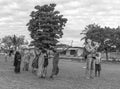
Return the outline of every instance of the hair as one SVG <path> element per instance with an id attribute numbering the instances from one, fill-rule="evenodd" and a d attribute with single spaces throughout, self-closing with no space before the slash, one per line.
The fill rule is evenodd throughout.
<path id="1" fill-rule="evenodd" d="M 19 54 L 19 51 L 16 51 L 16 54 Z"/>
<path id="2" fill-rule="evenodd" d="M 57 52 L 54 48 L 53 52 L 56 53 Z"/>
<path id="3" fill-rule="evenodd" d="M 97 54 L 96 52 L 96 56 L 99 56 L 98 52 Z"/>
<path id="4" fill-rule="evenodd" d="M 42 53 L 46 53 L 46 50 L 42 50 Z"/>
<path id="5" fill-rule="evenodd" d="M 86 41 L 90 38 L 86 38 L 85 41 L 86 45 L 88 42 Z"/>
<path id="6" fill-rule="evenodd" d="M 16 55 L 20 55 L 20 52 L 18 51 L 16 51 Z"/>
<path id="7" fill-rule="evenodd" d="M 98 52 L 97 51 L 96 56 L 100 56 L 100 53 Z"/>

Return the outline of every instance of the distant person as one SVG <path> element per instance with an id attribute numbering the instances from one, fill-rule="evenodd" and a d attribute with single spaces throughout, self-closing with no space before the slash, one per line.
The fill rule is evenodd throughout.
<path id="1" fill-rule="evenodd" d="M 86 78 L 88 79 L 93 78 L 94 62 L 95 58 L 95 54 L 97 50 L 97 49 L 99 46 L 100 45 L 96 42 L 94 42 L 93 41 L 94 45 L 92 44 L 92 40 L 88 39 L 86 41 L 85 48 L 87 53 L 86 58 L 87 58 L 86 61 Z"/>
<path id="2" fill-rule="evenodd" d="M 63 51 L 58 51 L 57 49 L 53 51 L 54 53 L 53 62 L 53 66 L 52 73 L 50 77 L 50 78 L 54 78 L 53 77 L 58 75 L 59 71 L 59 65 L 58 67 L 60 56 L 59 58 L 60 54 L 61 53 L 69 49 L 69 47 L 66 49 L 61 50 Z"/>
<path id="3" fill-rule="evenodd" d="M 5 52 L 5 62 L 9 61 L 8 60 L 8 54 L 9 53 Z"/>
<path id="4" fill-rule="evenodd" d="M 25 55 L 23 62 L 24 64 L 23 71 L 28 71 L 29 69 L 30 57 L 30 53 L 28 51 Z"/>
<path id="5" fill-rule="evenodd" d="M 39 78 L 43 78 L 44 77 L 43 68 L 44 60 L 45 52 L 46 51 L 42 50 L 40 56 L 38 60 L 38 64 L 37 75 Z"/>
<path id="6" fill-rule="evenodd" d="M 29 66 L 29 71 L 32 71 L 33 67 L 32 68 L 32 63 L 34 59 L 34 55 L 31 51 L 30 53 L 30 57 Z"/>
<path id="7" fill-rule="evenodd" d="M 36 73 L 38 68 L 38 64 L 40 53 L 37 53 L 35 50 L 35 55 L 33 59 L 31 65 L 33 74 L 34 73 Z"/>
<path id="8" fill-rule="evenodd" d="M 59 65 L 58 67 L 59 59 L 59 52 L 53 51 L 55 52 L 53 60 L 53 66 L 52 73 L 50 77 L 51 78 L 52 78 L 59 73 Z"/>
<path id="9" fill-rule="evenodd" d="M 9 57 L 11 57 L 14 52 L 15 51 L 11 50 L 9 52 Z"/>
<path id="10" fill-rule="evenodd" d="M 91 68 L 91 62 L 92 58 L 91 51 L 91 40 L 89 39 L 87 39 L 85 45 L 85 52 L 88 54 L 85 55 L 87 59 L 86 60 L 86 73 L 85 71 L 86 75 L 86 77 L 88 80 L 91 76 L 90 72 Z"/>
<path id="11" fill-rule="evenodd" d="M 10 62 L 11 60 L 13 63 L 14 58 L 13 56 L 14 54 L 14 50 L 11 49 L 9 52 L 8 57 Z"/>
<path id="12" fill-rule="evenodd" d="M 48 60 L 48 55 L 47 52 L 44 56 L 44 58 L 43 69 L 42 74 L 44 74 L 40 77 L 45 78 L 47 74 L 47 70 L 48 64 L 49 63 Z"/>
<path id="13" fill-rule="evenodd" d="M 98 77 L 96 76 L 100 77 L 101 65 L 101 54 L 99 53 L 96 54 L 95 65 L 95 77 Z"/>
<path id="14" fill-rule="evenodd" d="M 20 73 L 21 60 L 21 55 L 19 51 L 16 51 L 14 59 L 14 63 L 15 69 L 14 68 L 15 73 Z"/>

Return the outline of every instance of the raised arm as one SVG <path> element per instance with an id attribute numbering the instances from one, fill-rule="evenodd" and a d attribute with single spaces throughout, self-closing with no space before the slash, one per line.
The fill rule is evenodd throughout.
<path id="1" fill-rule="evenodd" d="M 70 47 L 69 45 L 67 48 L 63 48 L 63 50 L 59 53 L 61 53 L 68 50 Z"/>
<path id="2" fill-rule="evenodd" d="M 89 52 L 91 52 L 93 49 L 87 44 L 86 46 L 85 44 L 85 49 Z"/>

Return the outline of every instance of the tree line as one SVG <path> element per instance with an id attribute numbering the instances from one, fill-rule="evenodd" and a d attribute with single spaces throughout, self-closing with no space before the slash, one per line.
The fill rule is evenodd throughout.
<path id="1" fill-rule="evenodd" d="M 30 35 L 32 39 L 32 40 L 30 44 L 32 46 L 34 46 L 40 50 L 53 50 L 53 52 L 56 48 L 60 38 L 62 38 L 63 34 L 63 31 L 66 24 L 68 20 L 68 19 L 63 16 L 60 12 L 55 9 L 56 5 L 55 3 L 50 3 L 52 4 L 47 4 L 40 6 L 41 5 L 37 5 L 33 8 L 36 9 L 30 13 L 30 16 L 31 18 L 27 24 L 28 28 L 29 33 L 30 31 Z M 79 34 L 84 36 L 81 40 L 91 39 L 92 40 L 100 43 L 101 44 L 99 48 L 98 47 L 98 51 L 105 51 L 107 57 L 108 52 L 112 51 L 116 51 L 116 50 L 120 51 L 120 29 L 119 25 L 117 28 L 103 27 L 100 26 L 100 25 L 93 23 L 95 24 L 90 24 L 86 26 L 84 30 Z M 20 45 L 25 44 L 24 37 L 25 36 L 16 37 L 18 36 L 15 35 L 11 36 L 7 36 L 2 39 L 2 42 L 6 44 L 6 45 L 9 49 L 12 45 L 13 47 L 14 45 L 15 49 L 20 46 Z"/>
<path id="2" fill-rule="evenodd" d="M 4 37 L 1 39 L 1 44 L 3 44 L 2 50 L 3 49 L 7 49 L 8 50 L 12 49 L 16 50 L 18 48 L 22 45 L 27 45 L 29 43 L 27 42 L 29 41 L 25 40 L 25 36 L 23 35 L 19 36 L 13 35 L 9 35 Z"/>
<path id="3" fill-rule="evenodd" d="M 100 26 L 100 25 L 93 23 L 95 24 L 90 24 L 86 26 L 84 30 L 79 34 L 84 35 L 84 36 L 81 40 L 91 39 L 92 40 L 100 43 L 101 44 L 99 48 L 98 47 L 98 51 L 104 51 L 106 53 L 106 57 L 108 60 L 108 52 L 119 51 L 120 51 L 120 27 L 119 26 L 116 28 L 105 27 L 107 26 L 103 27 Z"/>

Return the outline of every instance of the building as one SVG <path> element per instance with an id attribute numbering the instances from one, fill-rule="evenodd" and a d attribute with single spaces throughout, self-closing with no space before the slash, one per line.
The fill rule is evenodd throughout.
<path id="1" fill-rule="evenodd" d="M 62 52 L 60 55 L 62 57 L 75 58 L 80 58 L 83 53 L 83 47 L 71 47 L 67 50 Z M 59 50 L 62 50 L 62 48 L 59 48 Z"/>

